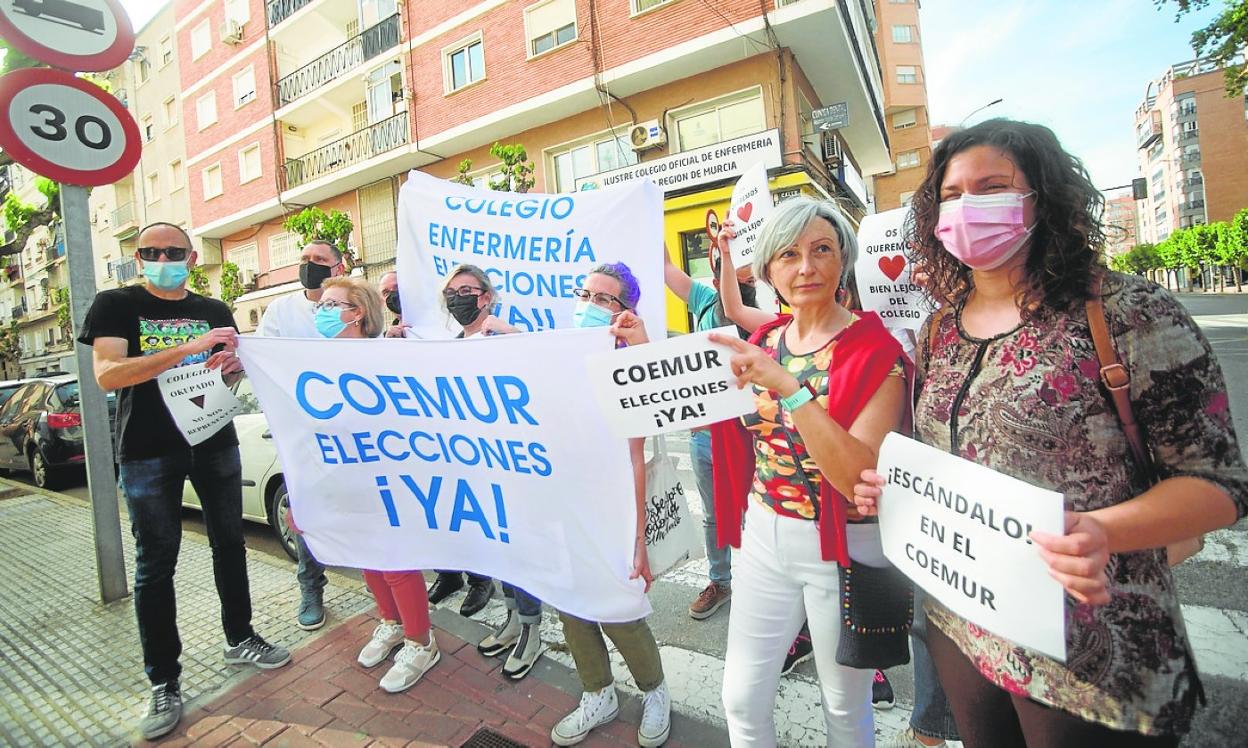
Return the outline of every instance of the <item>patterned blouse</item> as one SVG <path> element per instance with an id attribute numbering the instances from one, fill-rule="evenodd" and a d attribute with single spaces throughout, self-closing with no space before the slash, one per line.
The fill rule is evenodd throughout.
<path id="1" fill-rule="evenodd" d="M 929 350 L 930 319 L 920 337 L 921 361 L 928 361 L 916 408 L 916 427 L 921 441 L 1038 486 L 1064 493 L 1068 510 L 1089 511 L 1121 503 L 1145 491 L 1111 401 L 1099 383 L 1099 366 L 1083 306 L 1068 314 L 1044 310 L 1017 328 L 986 340 L 973 338 L 962 329 L 960 310 L 942 316 L 933 349 Z M 1068 661 L 1065 665 L 980 629 L 928 598 L 930 620 L 951 638 L 987 678 L 1001 688 L 1112 728 L 1151 734 L 1188 733 L 1200 688 L 1178 598 L 1163 548 L 1110 555 L 1107 571 L 1113 600 L 1104 606 L 1088 606 L 1066 597 Z M 1131 398 L 1137 419 L 1146 433 L 1160 477 L 1192 476 L 1218 485 L 1232 497 L 1241 518 L 1248 507 L 1248 473 L 1233 430 L 1224 378 L 1207 342 L 1178 300 L 1158 286 L 1137 277 L 1112 273 L 1104 280 L 1106 317 L 1119 355 L 1131 373 Z"/>
<path id="2" fill-rule="evenodd" d="M 742 424 L 752 433 L 757 467 L 750 497 L 783 517 L 814 520 L 814 510 L 806 483 L 796 470 L 794 458 L 784 431 L 791 437 L 812 485 L 817 488 L 821 485 L 822 475 L 813 457 L 808 453 L 788 411 L 781 413 L 779 393 L 753 386 L 757 412 L 742 417 Z M 825 412 L 828 407 L 828 372 L 839 333 L 817 350 L 806 354 L 791 354 L 784 343 L 783 335 L 788 325 L 781 325 L 769 332 L 758 345 L 776 360 L 800 382 L 808 381 L 818 394 L 817 402 Z M 851 504 L 847 510 L 849 519 L 857 521 L 863 519 Z M 904 371 L 899 363 L 888 375 L 903 377 Z M 860 317 L 852 316 L 850 325 L 858 323 Z"/>

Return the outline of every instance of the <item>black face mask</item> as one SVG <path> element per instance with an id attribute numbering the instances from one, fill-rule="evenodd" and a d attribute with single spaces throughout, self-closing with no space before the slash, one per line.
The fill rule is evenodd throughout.
<path id="1" fill-rule="evenodd" d="M 448 310 L 454 319 L 462 326 L 467 326 L 477 319 L 482 310 L 477 306 L 479 298 L 475 296 L 456 296 L 451 298 L 446 302 Z"/>
<path id="2" fill-rule="evenodd" d="M 757 307 L 757 289 L 755 285 L 743 283 L 739 285 L 742 300 L 745 305 L 751 307 Z"/>
<path id="3" fill-rule="evenodd" d="M 325 280 L 332 276 L 333 267 L 321 265 L 317 263 L 304 261 L 300 266 L 299 273 L 300 281 L 304 288 L 310 290 L 315 290 L 320 288 Z"/>
<path id="4" fill-rule="evenodd" d="M 390 311 L 397 315 L 401 315 L 401 301 L 398 291 L 385 293 L 385 305 Z"/>

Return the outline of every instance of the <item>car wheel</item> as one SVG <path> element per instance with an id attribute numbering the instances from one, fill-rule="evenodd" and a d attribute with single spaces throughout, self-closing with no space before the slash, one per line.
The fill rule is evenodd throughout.
<path id="1" fill-rule="evenodd" d="M 289 502 L 289 496 L 285 482 L 282 480 L 275 489 L 268 506 L 268 517 L 270 526 L 285 551 L 292 560 L 297 560 L 296 540 L 295 533 L 291 530 L 288 519 L 290 507 Z"/>
<path id="2" fill-rule="evenodd" d="M 30 471 L 32 475 L 34 484 L 41 489 L 54 490 L 60 487 L 62 477 L 60 471 L 47 465 L 46 461 L 37 447 L 30 449 L 29 459 Z"/>

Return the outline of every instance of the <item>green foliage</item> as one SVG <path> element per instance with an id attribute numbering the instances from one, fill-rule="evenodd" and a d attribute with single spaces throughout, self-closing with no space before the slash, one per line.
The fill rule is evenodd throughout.
<path id="1" fill-rule="evenodd" d="M 10 231 L 16 231 L 25 225 L 37 211 L 34 206 L 24 203 L 18 198 L 15 192 L 11 191 L 5 194 L 3 205 L 3 212 L 6 228 Z"/>
<path id="2" fill-rule="evenodd" d="M 35 180 L 36 189 L 44 196 L 47 201 L 46 208 L 54 212 L 59 212 L 59 202 L 60 184 L 46 177 L 41 176 L 37 176 Z"/>
<path id="3" fill-rule="evenodd" d="M 342 252 L 348 268 L 354 267 L 355 259 L 347 247 L 354 226 L 350 216 L 342 211 L 332 210 L 327 214 L 318 206 L 310 206 L 287 218 L 283 225 L 285 229 L 300 235 L 302 245 L 314 240 L 322 240 L 331 242 Z"/>
<path id="4" fill-rule="evenodd" d="M 21 339 L 18 320 L 12 320 L 7 327 L 0 327 L 0 369 L 6 369 L 10 365 L 16 366 L 19 362 L 22 355 Z"/>
<path id="5" fill-rule="evenodd" d="M 202 296 L 211 297 L 210 282 L 202 265 L 197 265 L 190 269 L 188 280 L 188 287 L 194 292 Z"/>
<path id="6" fill-rule="evenodd" d="M 55 308 L 57 324 L 61 327 L 62 331 L 67 335 L 72 334 L 72 320 L 69 299 L 69 292 L 68 288 L 52 288 L 51 300 Z"/>
<path id="7" fill-rule="evenodd" d="M 9 41 L 0 37 L 0 49 L 4 52 L 0 66 L 0 74 L 18 69 L 36 67 L 46 67 L 44 64 L 33 58 L 26 55 L 10 45 Z"/>
<path id="8" fill-rule="evenodd" d="M 491 147 L 490 154 L 501 161 L 503 165 L 501 173 L 497 178 L 491 179 L 489 187 L 493 190 L 526 193 L 534 186 L 535 181 L 532 175 L 534 171 L 534 164 L 528 159 L 527 152 L 523 145 L 518 144 L 502 145 L 496 142 Z"/>
<path id="9" fill-rule="evenodd" d="M 1248 65 L 1232 63 L 1248 45 L 1248 3 L 1241 0 L 1226 0 L 1224 9 L 1212 22 L 1192 34 L 1191 41 L 1193 49 L 1198 56 L 1207 57 L 1224 69 L 1225 90 L 1229 98 L 1243 96 L 1248 88 Z M 1210 0 L 1154 0 L 1158 8 L 1172 2 L 1176 5 L 1176 23 L 1185 13 L 1207 7 Z"/>
<path id="10" fill-rule="evenodd" d="M 249 290 L 242 282 L 240 270 L 234 262 L 225 262 L 222 266 L 221 283 L 221 300 L 233 311 L 235 307 L 234 301 Z"/>
<path id="11" fill-rule="evenodd" d="M 1148 243 L 1144 243 L 1135 246 L 1127 252 L 1110 258 L 1110 265 L 1112 269 L 1121 272 L 1140 274 L 1153 270 L 1159 269 L 1163 266 L 1156 246 Z"/>
<path id="12" fill-rule="evenodd" d="M 472 167 L 472 161 L 469 159 L 464 159 L 459 163 L 456 176 L 449 180 L 469 187 L 473 186 L 473 179 L 467 175 Z"/>

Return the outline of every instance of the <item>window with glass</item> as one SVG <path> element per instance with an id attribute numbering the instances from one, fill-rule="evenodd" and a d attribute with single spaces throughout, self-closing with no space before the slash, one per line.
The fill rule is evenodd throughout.
<path id="1" fill-rule="evenodd" d="M 228 253 L 228 261 L 236 265 L 245 278 L 249 276 L 256 276 L 259 272 L 258 249 L 256 243 L 253 242 L 230 249 Z"/>
<path id="2" fill-rule="evenodd" d="M 898 153 L 896 161 L 896 167 L 898 170 L 920 166 L 920 156 L 917 150 Z"/>
<path id="3" fill-rule="evenodd" d="M 140 56 L 135 62 L 136 72 L 138 84 L 142 85 L 150 78 L 151 72 L 151 66 L 146 57 Z"/>
<path id="4" fill-rule="evenodd" d="M 151 205 L 160 199 L 158 173 L 150 173 L 145 176 L 145 192 L 146 204 Z"/>
<path id="5" fill-rule="evenodd" d="M 914 40 L 914 27 L 907 25 L 893 25 L 891 29 L 893 42 L 898 43 L 912 43 Z"/>
<path id="6" fill-rule="evenodd" d="M 162 68 L 170 64 L 174 61 L 174 52 L 171 37 L 165 37 L 159 41 L 158 47 L 159 51 L 160 64 Z"/>
<path id="7" fill-rule="evenodd" d="M 632 13 L 634 15 L 676 1 L 674 0 L 630 0 Z"/>
<path id="8" fill-rule="evenodd" d="M 917 66 L 899 66 L 896 67 L 897 82 L 901 84 L 918 84 L 918 70 Z"/>
<path id="9" fill-rule="evenodd" d="M 163 102 L 162 107 L 164 119 L 164 127 L 169 128 L 176 124 L 178 119 L 177 106 L 177 101 L 175 97 L 170 97 Z"/>
<path id="10" fill-rule="evenodd" d="M 529 6 L 524 12 L 529 47 L 528 51 L 529 57 L 536 56 L 576 40 L 577 34 L 575 0 L 547 0 Z"/>
<path id="11" fill-rule="evenodd" d="M 198 59 L 207 53 L 211 47 L 211 34 L 209 20 L 205 20 L 192 29 L 191 34 L 191 45 L 192 59 Z"/>
<path id="12" fill-rule="evenodd" d="M 185 175 L 183 162 L 179 159 L 175 159 L 169 163 L 168 168 L 171 192 L 182 188 L 185 184 Z"/>
<path id="13" fill-rule="evenodd" d="M 239 182 L 242 184 L 258 178 L 262 175 L 261 153 L 259 143 L 254 143 L 239 151 Z"/>
<path id="14" fill-rule="evenodd" d="M 215 91 L 212 91 L 196 100 L 197 128 L 203 130 L 217 121 L 217 111 Z"/>
<path id="15" fill-rule="evenodd" d="M 234 75 L 232 80 L 234 107 L 238 108 L 256 99 L 254 67 L 250 65 Z"/>
<path id="16" fill-rule="evenodd" d="M 145 115 L 142 119 L 142 123 L 143 137 L 145 142 L 151 142 L 154 136 L 154 123 L 151 115 Z"/>
<path id="17" fill-rule="evenodd" d="M 482 80 L 485 76 L 483 41 L 479 33 L 475 38 L 468 40 L 461 45 L 444 53 L 446 92 L 452 92 Z"/>
<path id="18" fill-rule="evenodd" d="M 401 62 L 391 61 L 367 73 L 365 81 L 368 124 L 373 124 L 388 118 L 399 111 L 397 104 L 402 100 L 403 91 Z"/>
<path id="19" fill-rule="evenodd" d="M 607 135 L 549 154 L 555 177 L 555 192 L 571 192 L 575 190 L 575 181 L 580 178 L 638 163 L 637 153 L 632 149 L 627 134 L 614 137 Z"/>
<path id="20" fill-rule="evenodd" d="M 762 131 L 766 127 L 764 106 L 760 92 L 756 90 L 744 95 L 735 95 L 672 113 L 671 118 L 674 123 L 678 150 L 690 150 Z"/>
<path id="21" fill-rule="evenodd" d="M 268 244 L 269 248 L 269 262 L 270 268 L 278 268 L 298 264 L 301 258 L 297 235 L 289 232 L 284 232 L 270 237 Z"/>
<path id="22" fill-rule="evenodd" d="M 908 109 L 896 113 L 892 115 L 893 128 L 898 130 L 910 128 L 916 126 L 917 122 L 917 109 Z"/>
<path id="23" fill-rule="evenodd" d="M 397 0 L 360 0 L 360 9 L 359 28 L 368 28 L 398 12 Z"/>
<path id="24" fill-rule="evenodd" d="M 207 199 L 219 196 L 223 193 L 222 172 L 220 164 L 216 163 L 205 168 L 201 174 L 204 198 Z"/>

